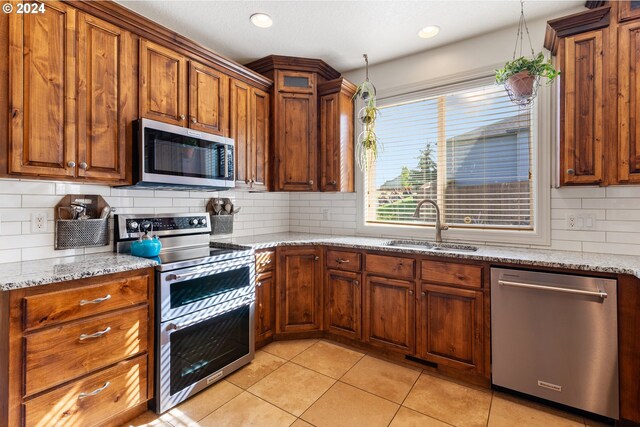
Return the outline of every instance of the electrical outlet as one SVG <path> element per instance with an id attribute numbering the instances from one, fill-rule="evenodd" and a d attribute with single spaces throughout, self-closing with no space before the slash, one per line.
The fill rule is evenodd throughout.
<path id="1" fill-rule="evenodd" d="M 571 213 L 566 215 L 566 229 L 571 230 L 592 230 L 596 228 L 596 215 L 592 213 L 582 213 L 578 214 L 574 213 Z"/>
<path id="2" fill-rule="evenodd" d="M 331 219 L 331 213 L 329 208 L 323 208 L 322 210 L 322 214 L 323 220 L 328 221 L 332 220 Z"/>
<path id="3" fill-rule="evenodd" d="M 46 212 L 35 212 L 31 214 L 31 233 L 45 233 L 47 230 L 47 216 Z"/>

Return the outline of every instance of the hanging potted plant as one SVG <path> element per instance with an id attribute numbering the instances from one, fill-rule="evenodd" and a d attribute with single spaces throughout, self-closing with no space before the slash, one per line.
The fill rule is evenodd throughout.
<path id="1" fill-rule="evenodd" d="M 513 59 L 505 64 L 503 68 L 496 70 L 496 83 L 503 84 L 512 102 L 522 106 L 530 104 L 537 95 L 537 91 L 541 78 L 545 78 L 549 85 L 560 73 L 553 66 L 550 60 L 546 60 L 542 52 L 535 56 L 524 12 L 524 0 L 520 1 L 521 9 L 520 18 L 516 37 L 516 41 L 513 54 Z M 531 54 L 531 58 L 526 58 L 522 55 L 525 31 L 528 38 Z M 519 46 L 520 56 L 516 59 L 516 53 Z"/>
<path id="2" fill-rule="evenodd" d="M 364 53 L 366 76 L 365 81 L 358 85 L 356 91 L 353 96 L 354 100 L 361 99 L 364 105 L 359 111 L 358 116 L 363 128 L 362 132 L 359 134 L 355 149 L 356 157 L 359 166 L 363 171 L 376 161 L 380 147 L 380 143 L 375 133 L 375 123 L 379 110 L 376 105 L 376 90 L 373 84 L 369 81 L 368 74 L 368 56 Z"/>
<path id="3" fill-rule="evenodd" d="M 503 84 L 514 102 L 519 101 L 528 103 L 535 97 L 539 83 L 541 78 L 545 78 L 548 85 L 560 74 L 553 66 L 550 60 L 546 60 L 543 54 L 541 53 L 531 59 L 521 57 L 507 62 L 503 68 L 496 70 L 496 83 Z"/>

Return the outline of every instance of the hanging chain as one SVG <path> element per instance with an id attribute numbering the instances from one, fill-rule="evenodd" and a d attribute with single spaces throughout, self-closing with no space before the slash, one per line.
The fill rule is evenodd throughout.
<path id="1" fill-rule="evenodd" d="M 524 13 L 524 0 L 520 0 L 521 7 L 521 11 L 519 23 L 516 38 L 513 55 L 513 59 L 516 60 L 516 53 L 518 50 L 518 42 L 520 47 L 519 53 L 523 57 L 523 41 L 525 31 L 528 38 L 529 45 L 531 52 L 532 56 L 536 56 L 533 48 L 529 31 Z"/>
<path id="2" fill-rule="evenodd" d="M 367 54 L 363 54 L 363 57 L 365 61 L 365 69 L 366 81 L 369 81 L 368 66 L 368 56 Z"/>

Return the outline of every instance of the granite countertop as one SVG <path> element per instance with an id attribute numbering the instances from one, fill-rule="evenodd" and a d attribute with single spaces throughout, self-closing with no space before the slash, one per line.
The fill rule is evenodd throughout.
<path id="1" fill-rule="evenodd" d="M 0 291 L 6 291 L 58 282 L 85 278 L 157 266 L 157 261 L 127 255 L 110 253 L 63 257 L 20 262 L 0 264 L 1 273 L 0 280 Z"/>
<path id="2" fill-rule="evenodd" d="M 252 246 L 255 250 L 284 246 L 313 245 L 327 245 L 354 249 L 379 250 L 399 254 L 425 254 L 436 257 L 465 259 L 522 265 L 563 268 L 577 270 L 633 275 L 640 278 L 640 256 L 598 254 L 540 249 L 488 246 L 480 246 L 476 252 L 437 252 L 415 248 L 393 247 L 384 244 L 392 239 L 384 238 L 353 236 L 345 237 L 318 234 L 296 233 L 277 233 L 230 239 L 232 243 Z M 126 271 L 157 266 L 157 261 L 121 254 L 104 253 L 1 264 L 0 291 L 5 291 Z"/>
<path id="3" fill-rule="evenodd" d="M 480 246 L 476 252 L 439 252 L 410 248 L 385 246 L 384 243 L 393 239 L 355 236 L 349 237 L 300 233 L 278 233 L 234 238 L 233 243 L 249 245 L 257 249 L 261 249 L 279 246 L 308 245 L 327 245 L 350 248 L 372 250 L 382 250 L 395 253 L 418 254 L 425 254 L 436 257 L 465 259 L 504 263 L 562 268 L 578 270 L 631 275 L 640 278 L 640 256 L 599 254 L 541 249 L 488 246 Z"/>

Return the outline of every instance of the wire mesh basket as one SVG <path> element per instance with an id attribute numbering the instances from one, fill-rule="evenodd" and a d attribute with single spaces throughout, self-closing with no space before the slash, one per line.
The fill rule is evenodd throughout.
<path id="1" fill-rule="evenodd" d="M 105 246 L 109 244 L 109 222 L 107 217 L 103 219 L 69 220 L 61 219 L 56 220 L 55 239 L 55 249 L 67 249 L 87 247 Z"/>
<path id="2" fill-rule="evenodd" d="M 111 208 L 100 195 L 87 195 L 73 194 L 64 196 L 55 207 L 55 242 L 54 246 L 56 250 L 102 246 L 109 245 L 109 212 Z M 73 213 L 72 205 L 82 205 L 85 215 L 79 216 L 87 219 L 79 219 Z M 104 212 L 107 216 L 102 218 Z"/>
<path id="3" fill-rule="evenodd" d="M 212 231 L 211 230 L 211 234 L 215 235 L 222 234 L 233 234 L 233 225 L 234 215 L 220 215 L 210 214 Z"/>

